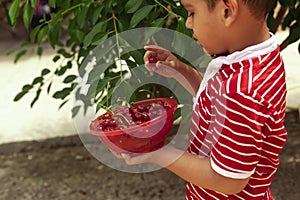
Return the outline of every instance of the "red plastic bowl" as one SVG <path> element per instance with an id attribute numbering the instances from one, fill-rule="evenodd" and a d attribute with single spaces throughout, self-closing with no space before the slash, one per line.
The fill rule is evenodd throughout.
<path id="1" fill-rule="evenodd" d="M 108 131 L 104 131 L 98 128 L 94 124 L 102 115 L 98 117 L 93 121 L 91 123 L 89 127 L 92 134 L 97 136 L 102 143 L 108 148 L 117 152 L 145 153 L 154 151 L 164 146 L 168 135 L 172 127 L 174 118 L 174 113 L 177 108 L 177 104 L 176 100 L 169 98 L 152 98 L 132 103 L 131 105 L 135 107 L 139 105 L 148 105 L 154 102 L 161 101 L 170 105 L 170 108 L 166 109 L 163 114 L 149 121 L 142 123 L 138 125 L 132 125 L 129 127 L 121 129 Z M 117 112 L 118 108 L 114 111 Z"/>

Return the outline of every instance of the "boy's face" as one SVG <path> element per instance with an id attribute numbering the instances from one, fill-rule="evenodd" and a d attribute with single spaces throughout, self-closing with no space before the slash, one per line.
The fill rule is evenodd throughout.
<path id="1" fill-rule="evenodd" d="M 212 11 L 209 10 L 205 0 L 182 0 L 181 2 L 183 6 L 184 6 L 188 13 L 188 17 L 186 23 L 186 27 L 192 30 L 194 37 L 197 41 L 204 49 L 207 53 L 211 55 L 227 53 L 228 49 L 226 47 L 226 40 L 224 34 L 224 25 L 222 22 L 222 10 L 218 2 L 216 6 Z"/>

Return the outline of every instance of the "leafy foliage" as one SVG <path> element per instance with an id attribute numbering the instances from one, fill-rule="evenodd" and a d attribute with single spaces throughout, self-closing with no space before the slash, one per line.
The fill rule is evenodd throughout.
<path id="1" fill-rule="evenodd" d="M 32 30 L 30 36 L 30 41 L 23 44 L 23 49 L 17 52 L 11 52 L 16 54 L 15 63 L 27 52 L 27 47 L 31 45 L 37 46 L 37 54 L 41 56 L 43 51 L 42 42 L 48 41 L 52 48 L 57 50 L 53 58 L 53 62 L 62 64 L 56 69 L 43 69 L 40 76 L 36 77 L 31 84 L 24 85 L 21 91 L 16 96 L 14 100 L 18 101 L 26 94 L 30 91 L 36 91 L 36 95 L 31 104 L 32 107 L 38 99 L 41 92 L 45 90 L 50 94 L 52 83 L 51 79 L 45 77 L 51 74 L 58 77 L 62 77 L 69 70 L 76 67 L 78 68 L 78 74 L 70 75 L 66 77 L 63 81 L 67 86 L 58 91 L 55 91 L 52 97 L 63 101 L 61 107 L 71 98 L 71 94 L 77 85 L 76 77 L 83 77 L 83 72 L 79 69 L 88 53 L 108 38 L 130 29 L 142 27 L 161 27 L 176 30 L 191 37 L 191 32 L 185 28 L 185 19 L 187 14 L 183 7 L 172 0 L 131 0 L 127 1 L 119 0 L 75 0 L 71 1 L 59 0 L 49 0 L 49 6 L 56 11 L 51 13 L 51 20 L 43 19 L 41 23 Z M 286 39 L 281 45 L 282 50 L 292 43 L 299 41 L 300 35 L 300 0 L 277 0 L 268 17 L 268 24 L 271 30 L 275 33 L 280 26 L 284 29 L 289 29 L 290 33 Z M 34 8 L 39 0 L 13 0 L 7 12 L 8 20 L 11 26 L 15 26 L 21 9 L 23 12 L 22 18 L 25 26 L 29 28 L 34 12 Z M 124 75 L 126 71 L 121 71 L 117 73 L 110 70 L 103 72 L 104 76 L 100 81 L 93 83 L 99 97 L 94 100 L 98 102 L 98 107 L 102 106 L 106 104 L 119 77 Z M 125 60 L 130 69 L 143 64 L 143 50 L 139 50 L 125 54 L 118 58 Z M 146 85 L 142 90 L 152 93 L 154 89 L 158 91 L 157 86 Z M 89 94 L 86 96 L 76 92 L 76 98 L 81 99 L 87 99 Z M 81 109 L 77 105 L 73 110 L 73 116 Z M 112 64 L 109 69 L 117 68 L 115 64 Z M 96 71 L 90 74 L 100 74 Z M 64 35 L 67 39 L 62 39 L 62 35 Z M 274 11 L 279 8 L 279 12 Z M 134 60 L 130 59 L 131 56 Z"/>

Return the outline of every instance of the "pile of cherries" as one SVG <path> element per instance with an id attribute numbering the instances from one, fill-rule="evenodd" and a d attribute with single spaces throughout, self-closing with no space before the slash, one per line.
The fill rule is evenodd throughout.
<path id="1" fill-rule="evenodd" d="M 162 115 L 170 109 L 171 107 L 170 103 L 158 100 L 149 104 L 140 104 L 136 105 L 132 104 L 129 107 L 125 106 L 121 106 L 114 109 L 100 116 L 92 122 L 96 130 L 107 131 L 111 131 L 128 128 L 138 125 L 140 125 L 144 123 L 154 119 Z"/>

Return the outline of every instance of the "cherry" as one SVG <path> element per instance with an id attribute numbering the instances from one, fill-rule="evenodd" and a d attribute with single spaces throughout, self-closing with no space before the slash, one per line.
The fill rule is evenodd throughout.
<path id="1" fill-rule="evenodd" d="M 147 107 L 143 105 L 138 105 L 137 107 L 137 111 L 140 112 L 145 112 L 147 109 Z"/>
<path id="2" fill-rule="evenodd" d="M 114 119 L 110 119 L 109 123 L 108 121 L 108 126 L 115 128 L 117 125 L 115 120 Z"/>
<path id="3" fill-rule="evenodd" d="M 172 107 L 168 102 L 160 101 L 162 100 L 158 100 L 147 104 L 143 104 L 133 105 L 129 108 L 124 106 L 116 108 L 113 112 L 111 111 L 104 114 L 99 117 L 97 121 L 94 121 L 94 127 L 103 131 L 110 131 L 114 130 L 125 129 L 132 126 L 139 125 L 150 120 L 160 116 L 161 115 L 166 111 Z"/>
<path id="4" fill-rule="evenodd" d="M 137 112 L 134 114 L 134 121 L 137 121 L 142 120 L 143 115 L 141 113 Z"/>
<path id="5" fill-rule="evenodd" d="M 149 63 L 152 64 L 159 62 L 158 61 L 157 57 L 151 56 L 148 58 Z"/>
<path id="6" fill-rule="evenodd" d="M 145 122 L 150 121 L 151 118 L 150 117 L 148 114 L 149 113 L 143 113 L 144 117 L 144 120 Z"/>

